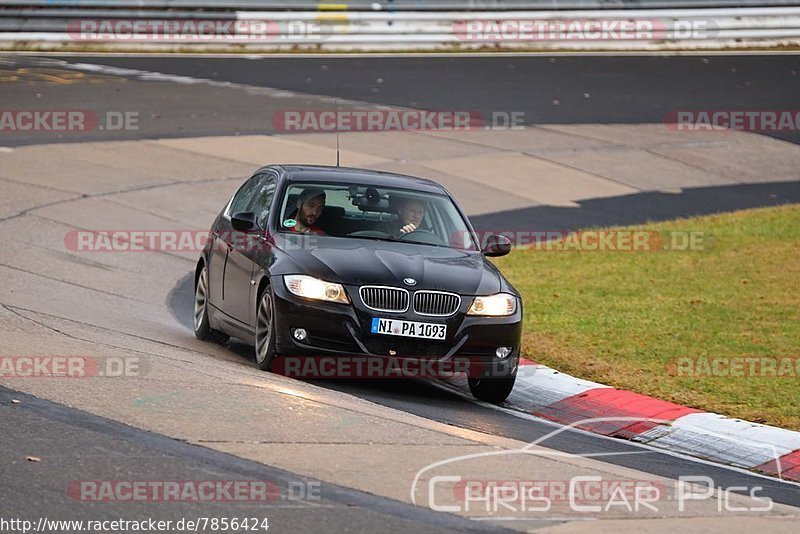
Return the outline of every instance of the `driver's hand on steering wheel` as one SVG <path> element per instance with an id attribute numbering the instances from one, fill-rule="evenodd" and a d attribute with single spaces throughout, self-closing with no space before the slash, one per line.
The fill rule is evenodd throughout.
<path id="1" fill-rule="evenodd" d="M 399 229 L 400 234 L 406 234 L 414 232 L 417 228 L 413 223 L 410 223 Z"/>

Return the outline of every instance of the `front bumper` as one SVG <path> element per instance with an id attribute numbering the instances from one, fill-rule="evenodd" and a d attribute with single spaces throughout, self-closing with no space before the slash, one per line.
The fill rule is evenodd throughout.
<path id="1" fill-rule="evenodd" d="M 461 359 L 469 362 L 472 376 L 507 375 L 516 369 L 520 350 L 522 311 L 521 302 L 514 315 L 503 317 L 482 317 L 465 315 L 473 298 L 463 297 L 460 308 L 454 315 L 447 317 L 421 316 L 410 310 L 403 313 L 378 312 L 368 308 L 362 303 L 356 286 L 345 286 L 351 305 L 305 299 L 291 294 L 285 286 L 281 275 L 272 280 L 275 309 L 276 349 L 280 356 L 367 356 L 385 358 L 409 358 L 442 361 Z M 439 341 L 370 333 L 373 317 L 379 317 L 447 325 L 446 339 Z M 301 342 L 296 340 L 291 333 L 297 328 L 304 328 L 309 335 Z M 504 358 L 498 358 L 494 352 L 500 346 L 511 347 L 513 352 Z"/>

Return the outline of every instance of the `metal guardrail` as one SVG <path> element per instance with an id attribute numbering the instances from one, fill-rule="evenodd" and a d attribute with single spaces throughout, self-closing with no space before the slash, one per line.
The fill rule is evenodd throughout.
<path id="1" fill-rule="evenodd" d="M 277 11 L 285 10 L 304 11 L 330 10 L 401 12 L 406 11 L 513 11 L 575 9 L 638 9 L 671 8 L 752 7 L 787 6 L 797 5 L 797 0 L 330 0 L 326 1 L 308 0 L 77 0 L 0 0 L 0 8 L 8 7 L 138 9 L 174 10 L 179 9 L 232 10 L 254 10 Z"/>
<path id="2" fill-rule="evenodd" d="M 311 2 L 239 1 L 233 5 L 246 4 L 261 10 L 222 9 L 221 0 L 145 0 L 114 2 L 114 8 L 102 0 L 50 0 L 43 2 L 23 2 L 0 0 L 0 46 L 22 48 L 163 49 L 227 50 L 231 47 L 264 50 L 328 50 L 333 51 L 432 50 L 599 49 L 608 50 L 735 47 L 742 46 L 800 45 L 800 4 L 782 6 L 645 9 L 646 0 L 638 1 L 639 9 L 519 10 L 438 11 L 429 6 L 450 4 L 449 0 L 413 1 L 429 10 L 385 10 L 387 3 L 408 6 L 412 1 L 379 2 L 381 9 L 358 10 L 344 9 L 355 4 L 313 4 L 319 9 L 302 11 L 263 9 L 275 5 L 298 7 Z M 524 5 L 539 4 L 534 0 L 494 2 L 466 2 L 470 5 Z M 47 8 L 29 7 L 45 3 Z M 123 8 L 135 4 L 137 9 Z"/>

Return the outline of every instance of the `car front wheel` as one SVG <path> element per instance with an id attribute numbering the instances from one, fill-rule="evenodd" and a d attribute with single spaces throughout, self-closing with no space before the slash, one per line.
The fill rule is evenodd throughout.
<path id="1" fill-rule="evenodd" d="M 503 377 L 481 378 L 468 378 L 468 384 L 471 392 L 477 399 L 492 403 L 499 403 L 505 400 L 510 394 L 514 386 L 516 378 L 516 369 L 511 375 Z"/>

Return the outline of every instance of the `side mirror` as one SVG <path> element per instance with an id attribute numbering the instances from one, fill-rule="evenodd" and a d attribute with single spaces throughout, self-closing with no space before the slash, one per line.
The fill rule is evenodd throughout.
<path id="1" fill-rule="evenodd" d="M 511 241 L 506 236 L 495 234 L 491 234 L 486 237 L 486 241 L 482 251 L 486 256 L 497 257 L 507 255 L 511 250 Z"/>
<path id="2" fill-rule="evenodd" d="M 249 232 L 257 228 L 255 212 L 237 212 L 231 216 L 231 224 L 234 230 L 245 232 Z"/>

